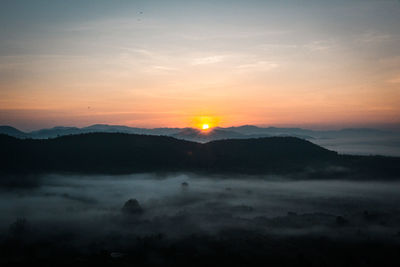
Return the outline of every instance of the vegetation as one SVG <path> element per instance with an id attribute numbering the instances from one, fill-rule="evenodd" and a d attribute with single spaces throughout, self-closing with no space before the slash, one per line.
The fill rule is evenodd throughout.
<path id="1" fill-rule="evenodd" d="M 389 179 L 399 178 L 400 168 L 400 158 L 372 156 L 357 156 L 339 155 L 335 152 L 325 149 L 305 140 L 293 137 L 274 137 L 250 139 L 221 140 L 202 144 L 176 139 L 171 137 L 113 133 L 92 133 L 86 134 L 64 136 L 52 139 L 19 139 L 5 135 L 0 135 L 1 157 L 0 167 L 2 171 L 8 173 L 23 172 L 27 173 L 46 172 L 117 173 L 154 172 L 163 172 L 184 171 L 224 173 L 263 174 L 273 173 L 278 174 L 285 174 L 294 172 L 314 178 L 342 177 L 373 178 L 380 177 L 384 173 L 384 178 Z"/>

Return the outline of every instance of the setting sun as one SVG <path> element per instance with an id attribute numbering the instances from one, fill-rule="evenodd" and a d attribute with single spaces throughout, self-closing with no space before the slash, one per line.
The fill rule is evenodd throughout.
<path id="1" fill-rule="evenodd" d="M 218 126 L 220 123 L 220 117 L 218 116 L 211 115 L 209 116 L 199 116 L 193 117 L 191 125 L 196 128 L 205 131 Z"/>

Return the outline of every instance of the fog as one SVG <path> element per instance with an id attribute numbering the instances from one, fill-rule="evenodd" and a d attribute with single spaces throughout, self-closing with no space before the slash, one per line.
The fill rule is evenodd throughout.
<path id="1" fill-rule="evenodd" d="M 72 233 L 78 230 L 80 238 L 101 238 L 110 234 L 135 235 L 162 234 L 169 237 L 174 237 L 192 234 L 214 234 L 229 228 L 249 229 L 271 233 L 276 235 L 322 233 L 328 236 L 333 228 L 335 234 L 339 224 L 345 236 L 351 236 L 358 230 L 364 228 L 366 234 L 373 235 L 394 236 L 400 230 L 397 226 L 399 221 L 400 182 L 381 182 L 325 181 L 296 181 L 283 177 L 272 176 L 258 177 L 245 176 L 235 177 L 207 177 L 191 174 L 158 175 L 142 174 L 119 176 L 97 176 L 59 175 L 53 174 L 37 177 L 37 183 L 29 187 L 11 186 L 3 186 L 0 196 L 1 231 L 5 234 L 16 221 L 24 219 L 34 232 L 44 234 L 60 232 Z M 141 212 L 123 212 L 122 208 L 128 199 L 136 199 L 141 207 Z M 339 217 L 345 220 L 342 226 Z M 368 216 L 375 219 L 368 221 Z"/>
<path id="2" fill-rule="evenodd" d="M 342 137 L 338 136 L 333 138 L 318 138 L 310 139 L 309 141 L 326 148 L 331 150 L 336 151 L 342 154 L 361 155 L 373 155 L 396 156 L 396 157 L 400 156 L 400 138 L 398 134 L 394 135 L 372 136 L 364 137 L 360 136 L 350 137 Z"/>

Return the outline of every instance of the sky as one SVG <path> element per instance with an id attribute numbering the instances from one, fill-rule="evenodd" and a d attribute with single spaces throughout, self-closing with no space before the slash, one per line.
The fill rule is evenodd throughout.
<path id="1" fill-rule="evenodd" d="M 312 128 L 371 127 L 400 125 L 400 0 L 346 0 L 219 1 L 167 1 L 81 0 L 77 1 L 41 0 L 0 0 L 0 125 L 10 125 L 23 130 L 31 130 L 62 125 L 67 126 L 84 126 L 100 123 L 145 127 L 179 127 L 194 126 L 204 120 L 212 126 L 231 126 L 249 124 L 264 126 L 298 126 Z"/>

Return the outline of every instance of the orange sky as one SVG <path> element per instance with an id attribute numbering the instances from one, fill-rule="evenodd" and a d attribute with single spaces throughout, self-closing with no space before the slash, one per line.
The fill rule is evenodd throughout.
<path id="1" fill-rule="evenodd" d="M 71 6 L 65 10 L 55 4 L 36 8 L 9 5 L 3 12 L 1 36 L 4 41 L 0 46 L 0 123 L 28 130 L 59 125 L 80 126 L 101 123 L 146 127 L 174 127 L 197 126 L 201 117 L 208 117 L 212 125 L 227 126 L 246 124 L 267 125 L 284 125 L 332 127 L 389 124 L 400 123 L 400 33 L 400 7 L 398 1 L 375 2 L 349 1 L 336 6 L 310 1 L 307 8 L 290 1 L 284 4 L 267 4 L 257 1 L 249 1 L 247 5 L 235 1 L 230 5 L 219 4 L 176 1 L 175 7 L 156 1 L 151 4 L 128 2 L 92 13 L 82 5 L 77 13 Z M 22 19 L 16 15 L 28 10 L 29 14 Z M 12 23 L 19 18 L 19 24 Z"/>

